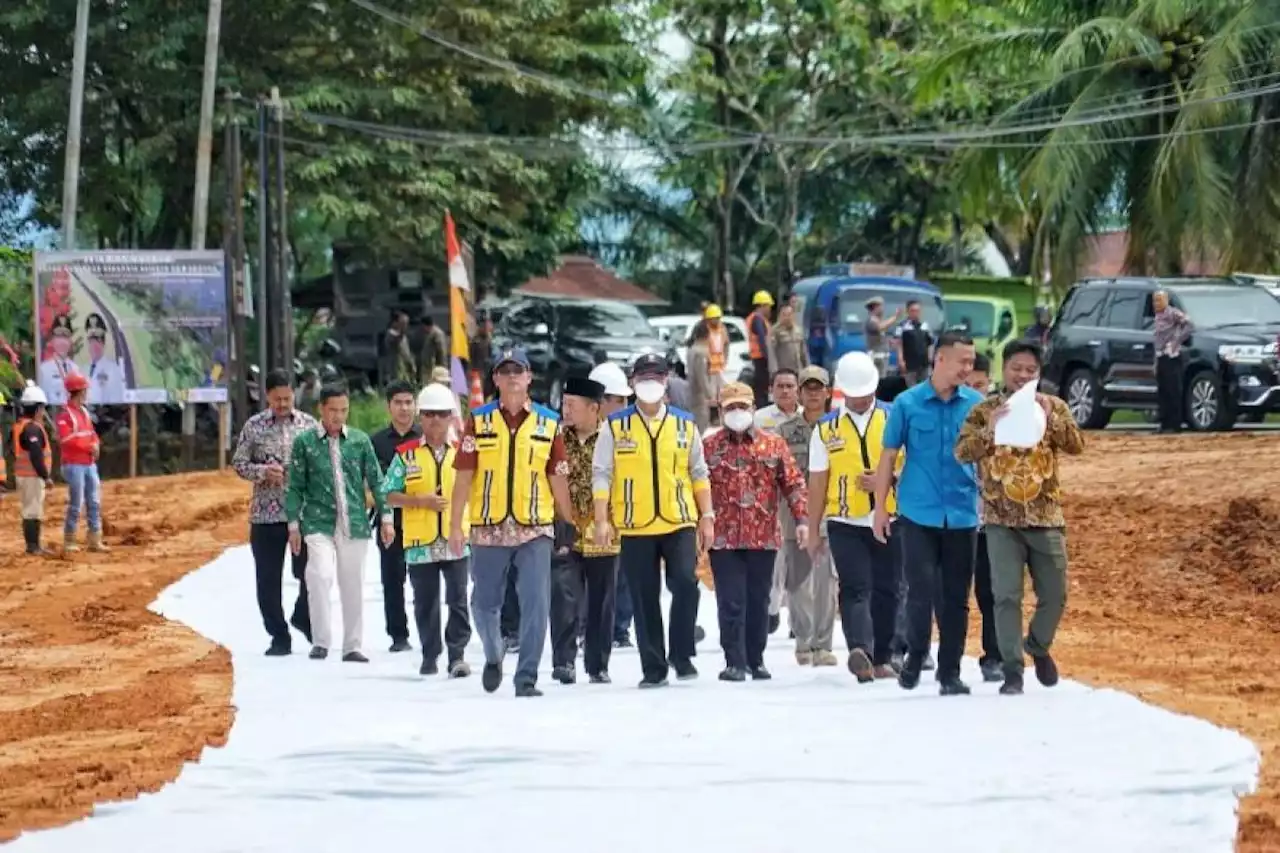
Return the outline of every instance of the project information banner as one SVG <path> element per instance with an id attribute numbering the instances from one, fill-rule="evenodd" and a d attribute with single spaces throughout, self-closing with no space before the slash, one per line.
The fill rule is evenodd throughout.
<path id="1" fill-rule="evenodd" d="M 184 402 L 226 402 L 229 340 L 224 253 L 220 251 L 152 251 L 36 252 L 34 259 L 36 342 L 40 356 L 39 383 L 54 406 L 66 403 L 65 379 L 72 372 L 89 378 L 88 404 L 95 405 Z"/>

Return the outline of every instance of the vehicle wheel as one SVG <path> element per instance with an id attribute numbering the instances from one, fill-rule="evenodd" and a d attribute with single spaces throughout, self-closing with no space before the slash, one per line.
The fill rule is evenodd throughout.
<path id="1" fill-rule="evenodd" d="M 1225 400 L 1218 379 L 1212 371 L 1204 370 L 1193 375 L 1187 384 L 1184 396 L 1184 415 L 1187 425 L 1194 431 L 1208 431 L 1229 429 L 1234 424 L 1235 413 Z"/>
<path id="2" fill-rule="evenodd" d="M 1077 425 L 1085 429 L 1103 429 L 1111 419 L 1112 412 L 1102 406 L 1100 399 L 1100 387 L 1096 378 L 1090 371 L 1082 369 L 1071 373 L 1064 384 L 1064 399 Z"/>

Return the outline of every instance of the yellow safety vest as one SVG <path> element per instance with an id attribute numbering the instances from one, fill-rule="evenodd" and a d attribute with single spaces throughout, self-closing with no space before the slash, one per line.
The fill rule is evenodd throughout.
<path id="1" fill-rule="evenodd" d="M 471 489 L 470 508 L 471 523 L 476 526 L 498 525 L 510 517 L 523 526 L 543 526 L 554 522 L 554 500 L 546 470 L 559 422 L 558 413 L 537 404 L 530 404 L 530 412 L 517 431 L 509 430 L 496 400 L 473 410 L 474 437 L 478 461 Z"/>
<path id="2" fill-rule="evenodd" d="M 434 450 L 422 440 L 418 439 L 397 449 L 405 466 L 404 493 L 410 497 L 435 494 L 450 498 L 456 477 L 454 465 L 456 449 L 450 445 L 438 461 Z M 433 544 L 447 539 L 455 507 L 451 506 L 443 512 L 421 507 L 403 507 L 402 512 L 402 541 L 405 548 L 428 547 Z M 470 526 L 465 505 L 461 510 L 464 536 L 469 530 Z"/>
<path id="3" fill-rule="evenodd" d="M 612 484 L 610 500 L 612 519 L 621 536 L 659 535 L 697 524 L 698 516 L 693 484 L 689 469 L 693 443 L 696 435 L 696 424 L 689 413 L 669 407 L 654 433 L 634 405 L 609 416 L 607 421 L 614 447 Z"/>
<path id="4" fill-rule="evenodd" d="M 888 408 L 877 401 L 868 422 L 865 435 L 859 432 L 850 415 L 842 406 L 827 414 L 817 424 L 818 433 L 827 451 L 829 463 L 827 489 L 825 499 L 825 518 L 858 518 L 868 515 L 875 507 L 875 495 L 858 487 L 857 476 L 864 473 L 874 473 L 878 466 L 882 452 L 884 431 L 888 418 Z M 889 514 L 896 513 L 896 490 L 891 489 L 886 502 Z M 904 459 L 900 453 L 896 466 L 900 471 Z"/>

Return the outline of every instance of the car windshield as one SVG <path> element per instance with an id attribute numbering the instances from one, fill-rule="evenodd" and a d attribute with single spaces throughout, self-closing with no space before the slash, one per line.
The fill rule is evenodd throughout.
<path id="1" fill-rule="evenodd" d="M 975 300 L 947 299 L 945 303 L 946 324 L 948 329 L 965 327 L 969 335 L 976 338 L 989 338 L 994 334 L 996 313 L 994 304 Z"/>
<path id="2" fill-rule="evenodd" d="M 844 333 L 862 333 L 867 316 L 865 304 L 868 299 L 878 295 L 884 300 L 883 318 L 891 317 L 899 308 L 904 308 L 908 301 L 920 301 L 922 310 L 922 319 L 931 329 L 938 330 L 944 328 L 944 313 L 941 297 L 916 291 L 878 288 L 872 284 L 865 287 L 856 287 L 841 291 L 839 297 L 839 313 L 841 328 Z"/>
<path id="3" fill-rule="evenodd" d="M 561 328 L 570 333 L 587 338 L 635 338 L 654 339 L 655 331 L 641 311 L 633 306 L 603 302 L 564 304 L 558 306 Z"/>
<path id="4" fill-rule="evenodd" d="M 1185 287 L 1176 289 L 1176 298 L 1193 323 L 1199 328 L 1204 329 L 1233 325 L 1280 325 L 1280 299 L 1260 288 L 1240 286 L 1225 287 Z"/>

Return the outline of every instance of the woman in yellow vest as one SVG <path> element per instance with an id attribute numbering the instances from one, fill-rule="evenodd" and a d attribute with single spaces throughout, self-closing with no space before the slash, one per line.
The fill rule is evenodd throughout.
<path id="1" fill-rule="evenodd" d="M 899 592 L 899 573 L 896 542 L 879 543 L 873 532 L 875 474 L 883 448 L 883 436 L 889 408 L 874 397 L 880 377 L 875 362 L 866 352 L 850 352 L 837 363 L 835 381 L 845 401 L 819 421 L 811 439 L 809 456 L 811 515 L 821 523 L 839 580 L 839 602 L 842 628 L 849 651 L 848 668 L 861 684 L 880 678 L 896 678 L 897 672 L 890 666 Z M 891 515 L 896 512 L 896 498 L 891 490 L 885 507 Z M 814 545 L 815 552 L 823 546 L 820 539 Z"/>
<path id="2" fill-rule="evenodd" d="M 691 414 L 664 405 L 668 365 L 662 356 L 648 353 L 634 362 L 632 379 L 637 403 L 610 416 L 598 437 L 593 457 L 593 493 L 596 541 L 610 541 L 615 533 L 621 536 L 620 566 L 631 594 L 643 674 L 642 688 L 665 686 L 670 666 L 682 681 L 698 677 L 693 664 L 699 592 L 695 571 L 699 554 L 708 550 L 714 538 L 714 518 L 701 436 Z M 670 658 L 665 644 L 660 593 L 661 567 L 664 563 L 671 597 Z"/>
<path id="3" fill-rule="evenodd" d="M 472 551 L 472 609 L 476 630 L 482 640 L 486 660 L 481 682 L 487 692 L 495 692 L 501 684 L 504 646 L 501 628 L 501 612 L 509 573 L 514 569 L 520 614 L 518 665 L 513 679 L 517 697 L 542 696 L 535 683 L 548 632 L 551 565 L 556 513 L 567 522 L 573 519 L 567 479 L 568 465 L 557 413 L 530 401 L 528 391 L 532 375 L 527 355 L 520 349 L 506 349 L 495 359 L 493 372 L 499 399 L 475 409 L 454 460 L 456 475 L 450 502 L 453 507 L 469 504 L 468 512 L 451 515 L 449 539 L 451 553 L 460 556 L 468 534 Z"/>
<path id="4" fill-rule="evenodd" d="M 438 674 L 438 659 L 442 651 L 440 589 L 442 577 L 449 616 L 444 631 L 444 645 L 447 649 L 449 678 L 462 678 L 471 673 L 463 654 L 471 636 L 467 597 L 467 586 L 469 547 L 464 545 L 460 556 L 450 551 L 448 537 L 454 512 L 461 515 L 464 534 L 468 528 L 467 507 L 451 508 L 449 500 L 457 476 L 453 465 L 457 450 L 450 437 L 457 401 L 450 389 L 440 384 L 430 384 L 417 397 L 422 435 L 399 445 L 383 480 L 382 491 L 386 502 L 402 510 L 402 545 L 414 594 L 414 617 L 423 654 L 420 674 L 426 676 Z"/>
<path id="5" fill-rule="evenodd" d="M 20 399 L 21 415 L 13 427 L 12 440 L 15 474 L 20 504 L 20 510 L 27 555 L 46 556 L 50 554 L 41 545 L 41 530 L 44 514 L 45 487 L 52 484 L 52 457 L 50 440 L 44 425 L 47 397 L 40 387 L 29 381 Z"/>

